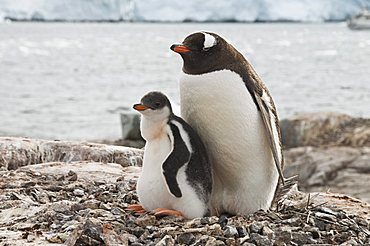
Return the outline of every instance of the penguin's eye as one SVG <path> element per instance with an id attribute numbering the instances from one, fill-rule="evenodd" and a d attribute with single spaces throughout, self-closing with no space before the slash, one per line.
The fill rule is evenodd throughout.
<path id="1" fill-rule="evenodd" d="M 203 51 L 207 51 L 212 47 L 206 47 L 208 48 L 203 48 Z"/>
<path id="2" fill-rule="evenodd" d="M 155 105 L 156 106 L 158 107 L 162 104 L 160 102 L 156 102 Z"/>

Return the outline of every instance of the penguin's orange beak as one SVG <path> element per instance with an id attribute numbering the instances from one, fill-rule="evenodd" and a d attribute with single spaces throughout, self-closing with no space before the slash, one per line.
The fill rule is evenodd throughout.
<path id="1" fill-rule="evenodd" d="M 143 111 L 149 108 L 149 107 L 146 106 L 142 104 L 136 104 L 132 107 L 136 110 L 139 111 Z"/>
<path id="2" fill-rule="evenodd" d="M 188 47 L 184 45 L 175 44 L 171 46 L 170 49 L 173 50 L 173 51 L 181 54 L 182 53 L 186 53 L 191 51 Z"/>

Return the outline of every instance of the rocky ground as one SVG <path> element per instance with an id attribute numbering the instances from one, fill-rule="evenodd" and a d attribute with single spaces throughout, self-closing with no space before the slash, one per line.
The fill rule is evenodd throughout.
<path id="1" fill-rule="evenodd" d="M 137 202 L 135 187 L 140 168 L 143 151 L 139 149 L 98 144 L 13 138 L 0 138 L 0 245 L 194 245 L 310 245 L 314 244 L 329 245 L 370 245 L 370 205 L 364 201 L 370 201 L 368 192 L 369 178 L 370 153 L 366 138 L 362 135 L 353 137 L 362 141 L 347 141 L 354 144 L 331 144 L 339 138 L 330 138 L 313 147 L 300 144 L 285 151 L 287 163 L 285 173 L 289 174 L 300 173 L 298 187 L 311 193 L 297 191 L 297 186 L 293 186 L 286 195 L 281 198 L 271 211 L 260 211 L 249 216 L 217 217 L 210 217 L 188 220 L 182 218 L 168 217 L 159 218 L 150 213 L 137 215 L 125 210 L 128 205 Z M 348 134 L 347 139 L 351 139 L 351 128 L 342 127 Z M 334 191 L 352 195 L 363 200 L 344 195 L 330 193 Z M 306 133 L 304 140 L 312 135 Z M 364 126 L 354 124 L 355 128 Z M 329 131 L 327 126 L 323 131 Z M 308 126 L 316 125 L 311 122 Z M 303 136 L 293 132 L 297 136 Z"/>

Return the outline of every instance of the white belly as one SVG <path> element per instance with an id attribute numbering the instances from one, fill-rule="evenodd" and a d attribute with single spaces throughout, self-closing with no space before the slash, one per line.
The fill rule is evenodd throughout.
<path id="1" fill-rule="evenodd" d="M 228 70 L 223 70 L 201 75 L 191 75 L 183 74 L 180 80 L 181 112 L 185 120 L 198 132 L 205 144 L 213 166 L 215 179 L 212 203 L 214 213 L 226 212 L 240 214 L 250 213 L 262 209 L 268 209 L 274 196 L 275 189 L 278 181 L 278 175 L 275 168 L 271 151 L 261 117 L 251 96 L 239 75 Z"/>
<path id="2" fill-rule="evenodd" d="M 140 204 L 144 207 L 146 211 L 151 211 L 157 208 L 166 208 L 181 211 L 185 217 L 190 218 L 201 217 L 208 211 L 208 204 L 206 204 L 199 198 L 190 184 L 188 183 L 185 172 L 187 164 L 180 168 L 177 175 L 177 179 L 182 195 L 180 199 L 171 194 L 165 182 L 166 182 L 163 176 L 162 163 L 165 161 L 172 149 L 170 141 L 166 134 L 162 134 L 162 136 L 153 140 L 147 141 L 145 148 L 142 171 L 139 177 L 137 185 L 137 192 Z"/>
<path id="3" fill-rule="evenodd" d="M 169 140 L 167 136 L 163 134 L 163 137 L 147 142 L 145 148 L 142 171 L 139 177 L 137 185 L 137 192 L 141 205 L 148 211 L 150 211 L 160 207 L 169 208 L 170 202 L 171 197 L 168 191 L 166 186 L 165 181 L 162 176 L 162 163 L 164 162 L 171 150 L 171 145 Z"/>

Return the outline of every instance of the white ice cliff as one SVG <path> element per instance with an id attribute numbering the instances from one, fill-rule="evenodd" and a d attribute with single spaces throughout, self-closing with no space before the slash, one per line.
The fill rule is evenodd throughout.
<path id="1" fill-rule="evenodd" d="M 118 21 L 122 20 L 137 21 L 243 21 L 306 21 L 311 22 L 334 21 L 341 21 L 365 8 L 370 8 L 370 0 L 227 0 L 216 0 L 212 1 L 196 0 L 178 1 L 180 0 L 0 0 L 0 20 L 10 19 L 13 20 L 41 20 L 52 21 L 56 20 L 75 21 Z"/>

